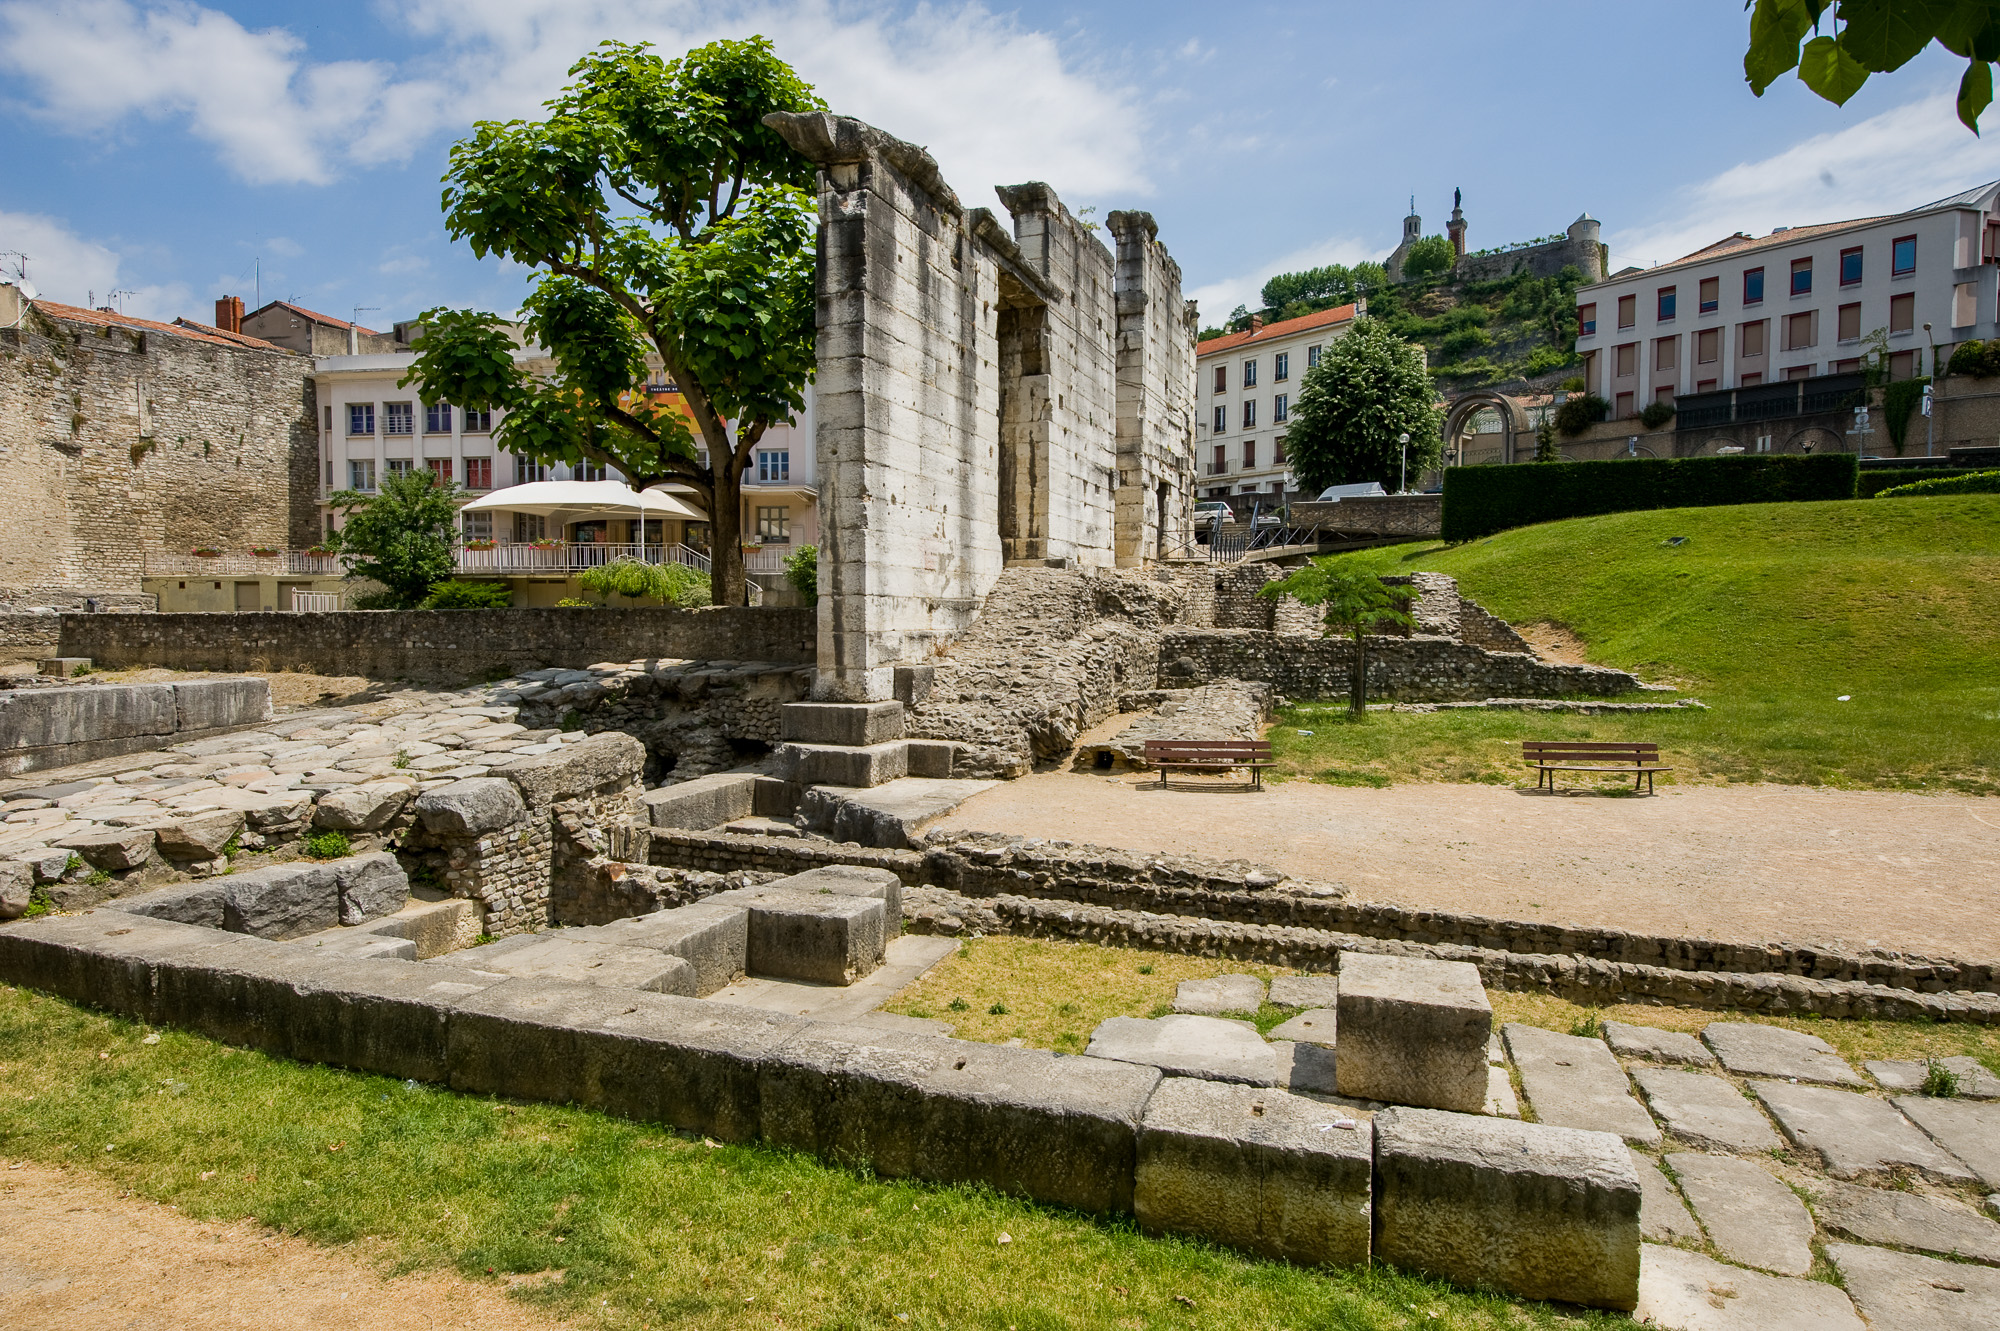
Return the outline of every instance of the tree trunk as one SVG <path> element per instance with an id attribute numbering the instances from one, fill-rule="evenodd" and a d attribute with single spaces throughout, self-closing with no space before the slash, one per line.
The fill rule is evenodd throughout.
<path id="1" fill-rule="evenodd" d="M 742 550 L 740 476 L 731 459 L 723 458 L 714 467 L 714 498 L 710 517 L 712 537 L 711 554 L 711 586 L 713 603 L 717 605 L 740 606 L 747 604 L 747 587 Z"/>
<path id="2" fill-rule="evenodd" d="M 1353 658 L 1350 694 L 1350 714 L 1357 717 L 1365 714 L 1366 667 L 1364 634 L 1357 629 L 1354 636 L 1356 650 Z"/>

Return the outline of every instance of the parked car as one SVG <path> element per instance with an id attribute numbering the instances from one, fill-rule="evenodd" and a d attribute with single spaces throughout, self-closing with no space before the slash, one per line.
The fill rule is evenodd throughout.
<path id="1" fill-rule="evenodd" d="M 1235 520 L 1232 508 L 1224 501 L 1214 500 L 1195 503 L 1193 510 L 1194 531 L 1197 542 L 1205 543 L 1213 531 L 1217 518 L 1226 524 Z"/>

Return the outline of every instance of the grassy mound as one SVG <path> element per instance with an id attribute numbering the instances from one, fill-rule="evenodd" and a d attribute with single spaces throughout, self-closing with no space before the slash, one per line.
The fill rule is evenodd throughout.
<path id="1" fill-rule="evenodd" d="M 1623 513 L 1516 529 L 1465 546 L 1404 545 L 1343 557 L 1381 571 L 1435 570 L 1458 577 L 1463 593 L 1517 626 L 1552 624 L 1583 640 L 1590 660 L 1681 687 L 1713 711 L 1619 717 L 1570 717 L 1507 713 L 1384 714 L 1349 726 L 1331 704 L 1297 708 L 1272 735 L 1292 772 L 1341 783 L 1376 784 L 1383 779 L 1517 780 L 1520 738 L 1657 740 L 1680 780 L 1770 781 L 2000 792 L 2000 497 L 1966 495 L 1913 504 L 1797 503 Z"/>

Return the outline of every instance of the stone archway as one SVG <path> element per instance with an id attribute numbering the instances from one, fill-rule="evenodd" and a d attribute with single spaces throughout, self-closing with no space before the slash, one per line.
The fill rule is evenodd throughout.
<path id="1" fill-rule="evenodd" d="M 1525 409 L 1518 399 L 1492 391 L 1474 391 L 1456 398 L 1448 405 L 1443 434 L 1446 462 L 1451 463 L 1460 436 L 1477 413 L 1486 410 L 1497 411 L 1501 425 L 1501 463 L 1511 463 L 1532 457 L 1532 449 L 1528 447 L 1532 437 Z M 1525 457 L 1521 451 L 1529 448 Z"/>
<path id="2" fill-rule="evenodd" d="M 1848 451 L 1845 440 L 1837 433 L 1822 426 L 1808 426 L 1791 434 L 1777 451 L 1786 454 L 1824 453 Z"/>

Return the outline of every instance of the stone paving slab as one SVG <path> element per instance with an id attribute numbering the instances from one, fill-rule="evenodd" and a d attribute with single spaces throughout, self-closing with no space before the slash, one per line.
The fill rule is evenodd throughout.
<path id="1" fill-rule="evenodd" d="M 1539 1123 L 1614 1133 L 1635 1144 L 1654 1145 L 1660 1142 L 1660 1130 L 1631 1094 L 1626 1073 L 1602 1041 L 1510 1022 L 1501 1028 L 1503 1037 L 1519 1075 L 1522 1090 Z"/>
<path id="2" fill-rule="evenodd" d="M 1167 1074 L 1262 1086 L 1275 1086 L 1278 1079 L 1278 1057 L 1250 1023 L 1192 1014 L 1175 1014 L 1156 1019 L 1113 1017 L 1097 1026 L 1086 1050 L 1088 1056 L 1157 1067 Z"/>
<path id="3" fill-rule="evenodd" d="M 1972 1169 L 1986 1187 L 2000 1187 L 2000 1105 L 1914 1096 L 1901 1096 L 1894 1099 L 1895 1106 L 1942 1147 Z"/>
<path id="4" fill-rule="evenodd" d="M 1276 1057 L 1279 1071 L 1278 1085 L 1292 1092 L 1322 1096 L 1337 1095 L 1336 1054 L 1332 1047 L 1307 1041 L 1274 1040 L 1270 1046 Z"/>
<path id="5" fill-rule="evenodd" d="M 2000 1264 L 2000 1225 L 1958 1202 L 1906 1191 L 1865 1187 L 1828 1180 L 1807 1184 L 1813 1195 L 1818 1222 L 1824 1230 L 1867 1243 L 1896 1246 L 1949 1256 L 1959 1256 L 1990 1264 Z"/>
<path id="6" fill-rule="evenodd" d="M 1670 1068 L 1644 1067 L 1634 1069 L 1633 1076 L 1650 1109 L 1668 1131 L 1684 1141 L 1706 1148 L 1715 1147 L 1733 1151 L 1754 1152 L 1778 1149 L 1783 1142 L 1755 1103 L 1746 1098 L 1734 1083 L 1722 1077 Z"/>
<path id="7" fill-rule="evenodd" d="M 1519 1102 L 1506 1068 L 1498 1065 L 1489 1065 L 1487 1094 L 1482 1112 L 1488 1116 L 1521 1119 Z"/>
<path id="8" fill-rule="evenodd" d="M 1330 975 L 1303 975 L 1274 978 L 1269 986 L 1269 1001 L 1276 1005 L 1290 1007 L 1331 1009 L 1337 1007 L 1339 988 L 1338 976 Z"/>
<path id="9" fill-rule="evenodd" d="M 1336 1012 L 1332 1009 L 1310 1009 L 1274 1028 L 1266 1035 L 1269 1039 L 1307 1042 L 1329 1046 L 1335 1045 L 1336 1027 Z"/>
<path id="10" fill-rule="evenodd" d="M 1641 1186 L 1640 1226 L 1642 1239 L 1653 1243 L 1670 1243 L 1677 1240 L 1702 1241 L 1702 1231 L 1678 1193 L 1651 1157 L 1628 1148 Z"/>
<path id="11" fill-rule="evenodd" d="M 1814 1036 L 1780 1027 L 1744 1022 L 1714 1022 L 1705 1027 L 1701 1037 L 1729 1071 L 1738 1075 L 1794 1079 L 1799 1081 L 1861 1087 L 1866 1085 L 1828 1044 Z"/>
<path id="12" fill-rule="evenodd" d="M 1907 1167 L 1946 1182 L 1970 1182 L 1974 1176 L 1960 1161 L 1936 1145 L 1886 1101 L 1846 1091 L 1764 1080 L 1752 1082 L 1753 1090 L 1777 1120 L 1784 1133 L 1799 1149 L 1820 1153 L 1835 1178 L 1851 1179 Z"/>
<path id="13" fill-rule="evenodd" d="M 1645 1059 L 1656 1062 L 1711 1067 L 1715 1065 L 1715 1056 L 1693 1035 L 1612 1021 L 1604 1021 L 1603 1026 L 1605 1038 L 1615 1054 L 1624 1057 Z"/>
<path id="14" fill-rule="evenodd" d="M 2000 1271 L 1955 1262 L 1844 1243 L 1828 1243 L 1825 1251 L 1844 1281 L 1848 1293 L 1874 1331 L 1989 1331 L 2000 1326 Z"/>
<path id="15" fill-rule="evenodd" d="M 1264 1002 L 1265 990 L 1264 983 L 1255 976 L 1236 974 L 1180 982 L 1177 987 L 1174 1010 L 1180 1013 L 1215 1016 L 1230 1012 L 1255 1013 Z"/>
<path id="16" fill-rule="evenodd" d="M 1756 1163 L 1734 1157 L 1676 1152 L 1664 1158 L 1717 1251 L 1731 1261 L 1782 1275 L 1804 1276 L 1811 1271 L 1814 1222 L 1806 1207 L 1786 1185 Z"/>
<path id="17" fill-rule="evenodd" d="M 2000 1079 L 1976 1059 L 1967 1055 L 1936 1060 L 1958 1079 L 1957 1097 L 1969 1099 L 2000 1099 Z M 1918 1092 L 1929 1073 L 1929 1063 L 1923 1060 L 1879 1060 L 1866 1062 L 1863 1067 L 1884 1087 L 1892 1091 Z"/>
<path id="18" fill-rule="evenodd" d="M 1838 1287 L 1824 1282 L 1766 1275 L 1725 1264 L 1695 1253 L 1649 1243 L 1642 1245 L 1640 1291 L 1633 1319 L 1642 1325 L 1685 1331 L 1867 1331 L 1849 1299 Z"/>

